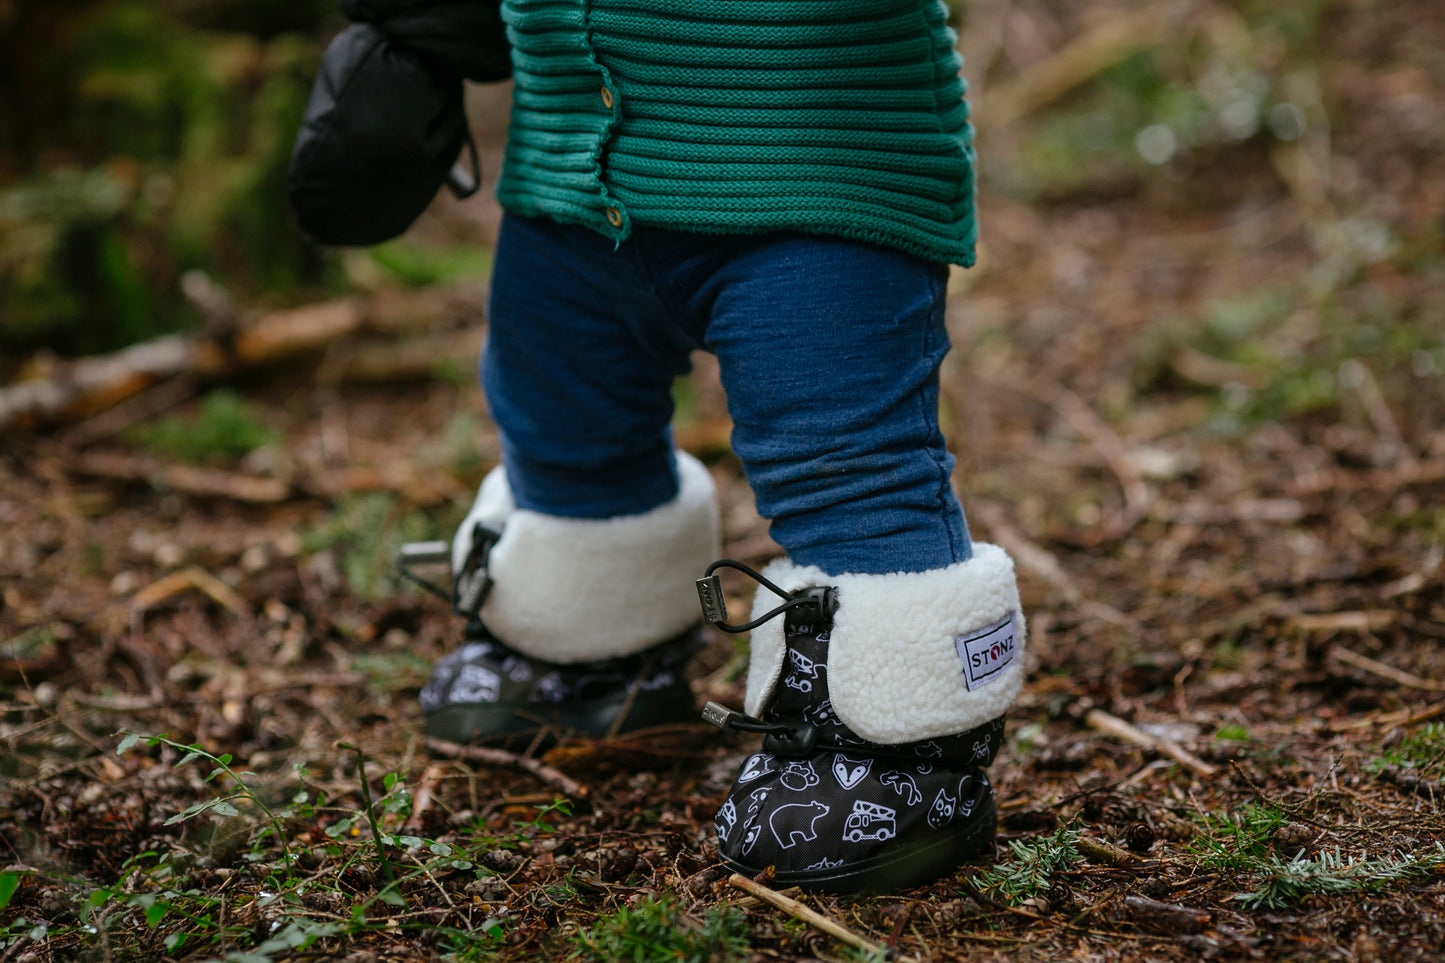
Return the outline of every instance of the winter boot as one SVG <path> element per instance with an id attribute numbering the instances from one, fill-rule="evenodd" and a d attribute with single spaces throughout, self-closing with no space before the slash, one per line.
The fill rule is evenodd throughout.
<path id="1" fill-rule="evenodd" d="M 933 879 L 992 846 L 997 808 L 985 770 L 1002 744 L 1004 713 L 1021 687 L 1024 626 L 1010 558 L 997 546 L 976 543 L 974 558 L 942 570 L 913 574 L 831 576 L 781 559 L 766 568 L 759 580 L 784 602 L 758 591 L 750 624 L 727 626 L 715 579 L 700 580 L 705 618 L 727 630 L 753 629 L 746 716 L 710 703 L 704 717 L 719 726 L 765 733 L 761 750 L 747 758 L 715 821 L 720 856 L 734 870 L 751 876 L 772 868 L 776 885 L 839 893 L 895 891 Z"/>
<path id="2" fill-rule="evenodd" d="M 525 746 L 566 734 L 597 737 L 694 718 L 695 704 L 682 670 L 698 644 L 698 628 L 686 585 L 718 548 L 718 520 L 712 479 L 700 461 L 678 452 L 679 493 L 673 500 L 645 513 L 597 520 L 564 518 L 516 508 L 503 470 L 490 472 L 452 546 L 453 607 L 468 620 L 464 645 L 438 662 L 420 696 L 428 736 L 453 741 Z"/>

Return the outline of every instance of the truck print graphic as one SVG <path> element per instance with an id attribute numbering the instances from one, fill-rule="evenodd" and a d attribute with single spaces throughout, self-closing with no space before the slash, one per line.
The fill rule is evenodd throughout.
<path id="1" fill-rule="evenodd" d="M 887 840 L 896 836 L 896 811 L 891 808 L 860 800 L 854 800 L 852 811 L 845 822 L 842 839 L 849 842 L 860 842 L 864 840 Z"/>

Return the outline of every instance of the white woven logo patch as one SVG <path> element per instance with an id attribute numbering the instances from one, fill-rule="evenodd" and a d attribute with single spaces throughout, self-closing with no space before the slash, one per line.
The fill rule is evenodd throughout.
<path id="1" fill-rule="evenodd" d="M 955 638 L 956 649 L 963 664 L 963 672 L 967 688 L 973 690 L 995 681 L 1014 660 L 1017 648 L 1015 615 L 1011 613 L 1007 618 L 997 624 L 981 629 L 971 635 L 961 635 Z"/>

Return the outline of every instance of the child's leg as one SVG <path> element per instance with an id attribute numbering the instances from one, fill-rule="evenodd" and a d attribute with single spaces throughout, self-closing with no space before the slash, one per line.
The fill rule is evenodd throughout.
<path id="1" fill-rule="evenodd" d="M 886 249 L 818 238 L 762 238 L 720 268 L 709 283 L 712 314 L 706 338 L 718 355 L 735 425 L 734 443 L 776 539 L 789 554 L 763 571 L 784 590 L 826 589 L 812 609 L 798 608 L 753 630 L 746 711 L 777 728 L 745 765 L 718 817 L 719 850 L 737 869 L 752 874 L 773 866 L 779 883 L 838 890 L 886 889 L 915 884 L 988 847 L 995 819 L 992 791 L 984 771 L 1001 744 L 1002 717 L 1021 684 L 1022 618 L 1010 560 L 996 546 L 971 543 L 948 478 L 952 467 L 937 424 L 937 375 L 947 344 L 943 323 L 945 270 Z M 754 618 L 782 601 L 760 587 Z"/>
<path id="2" fill-rule="evenodd" d="M 487 478 L 453 545 L 453 564 L 471 642 L 439 663 L 422 695 L 430 734 L 455 740 L 500 737 L 546 725 L 598 734 L 691 716 L 693 700 L 680 672 L 698 623 L 691 581 L 717 553 L 717 513 L 710 475 L 696 460 L 673 452 L 668 430 L 672 379 L 688 369 L 688 345 L 655 335 L 657 310 L 633 259 L 593 232 L 544 220 L 506 218 L 499 240 L 483 369 L 485 393 L 502 438 L 503 465 Z"/>
<path id="3" fill-rule="evenodd" d="M 781 236 L 745 248 L 713 278 L 718 290 L 706 336 L 708 348 L 717 354 L 734 424 L 732 441 L 775 539 L 795 562 L 836 574 L 926 571 L 969 559 L 972 551 L 963 513 L 949 483 L 953 463 L 938 424 L 938 368 L 949 346 L 944 320 L 946 269 L 886 248 L 824 238 Z"/>

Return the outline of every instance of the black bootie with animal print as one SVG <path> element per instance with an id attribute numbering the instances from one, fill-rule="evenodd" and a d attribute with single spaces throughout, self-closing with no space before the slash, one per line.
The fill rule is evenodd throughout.
<path id="1" fill-rule="evenodd" d="M 467 620 L 463 645 L 440 660 L 420 694 L 427 735 L 438 739 L 537 749 L 563 736 L 603 737 L 695 717 L 695 703 L 683 669 L 699 643 L 696 612 L 687 596 L 692 574 L 717 552 L 718 524 L 714 486 L 708 469 L 690 455 L 676 454 L 678 492 L 673 499 L 647 512 L 601 519 L 554 516 L 518 507 L 504 468 L 489 472 L 453 543 L 421 543 L 403 552 L 408 563 L 449 560 L 454 579 L 451 592 L 418 579 L 452 601 L 455 612 Z"/>
<path id="2" fill-rule="evenodd" d="M 849 594 L 847 582 L 841 588 L 825 585 L 786 591 L 770 586 L 787 601 L 762 619 L 782 614 L 781 665 L 757 716 L 744 715 L 710 703 L 704 717 L 718 726 L 763 733 L 762 748 L 747 758 L 715 820 L 719 854 L 729 867 L 750 877 L 771 868 L 776 886 L 840 893 L 893 891 L 927 882 L 991 848 L 995 834 L 997 805 L 985 770 L 1000 749 L 1005 721 L 1000 713 L 962 730 L 915 739 L 884 742 L 860 734 L 840 716 L 830 666 L 835 660 L 836 622 L 851 603 L 868 604 L 867 592 Z M 1018 616 L 1008 613 L 1008 636 L 993 623 L 959 641 L 965 654 L 971 639 L 988 637 L 991 645 L 1015 644 Z M 727 629 L 757 628 L 758 619 L 746 626 L 726 626 L 726 612 L 711 611 L 705 598 L 705 617 Z M 873 683 L 889 686 L 886 670 Z"/>

